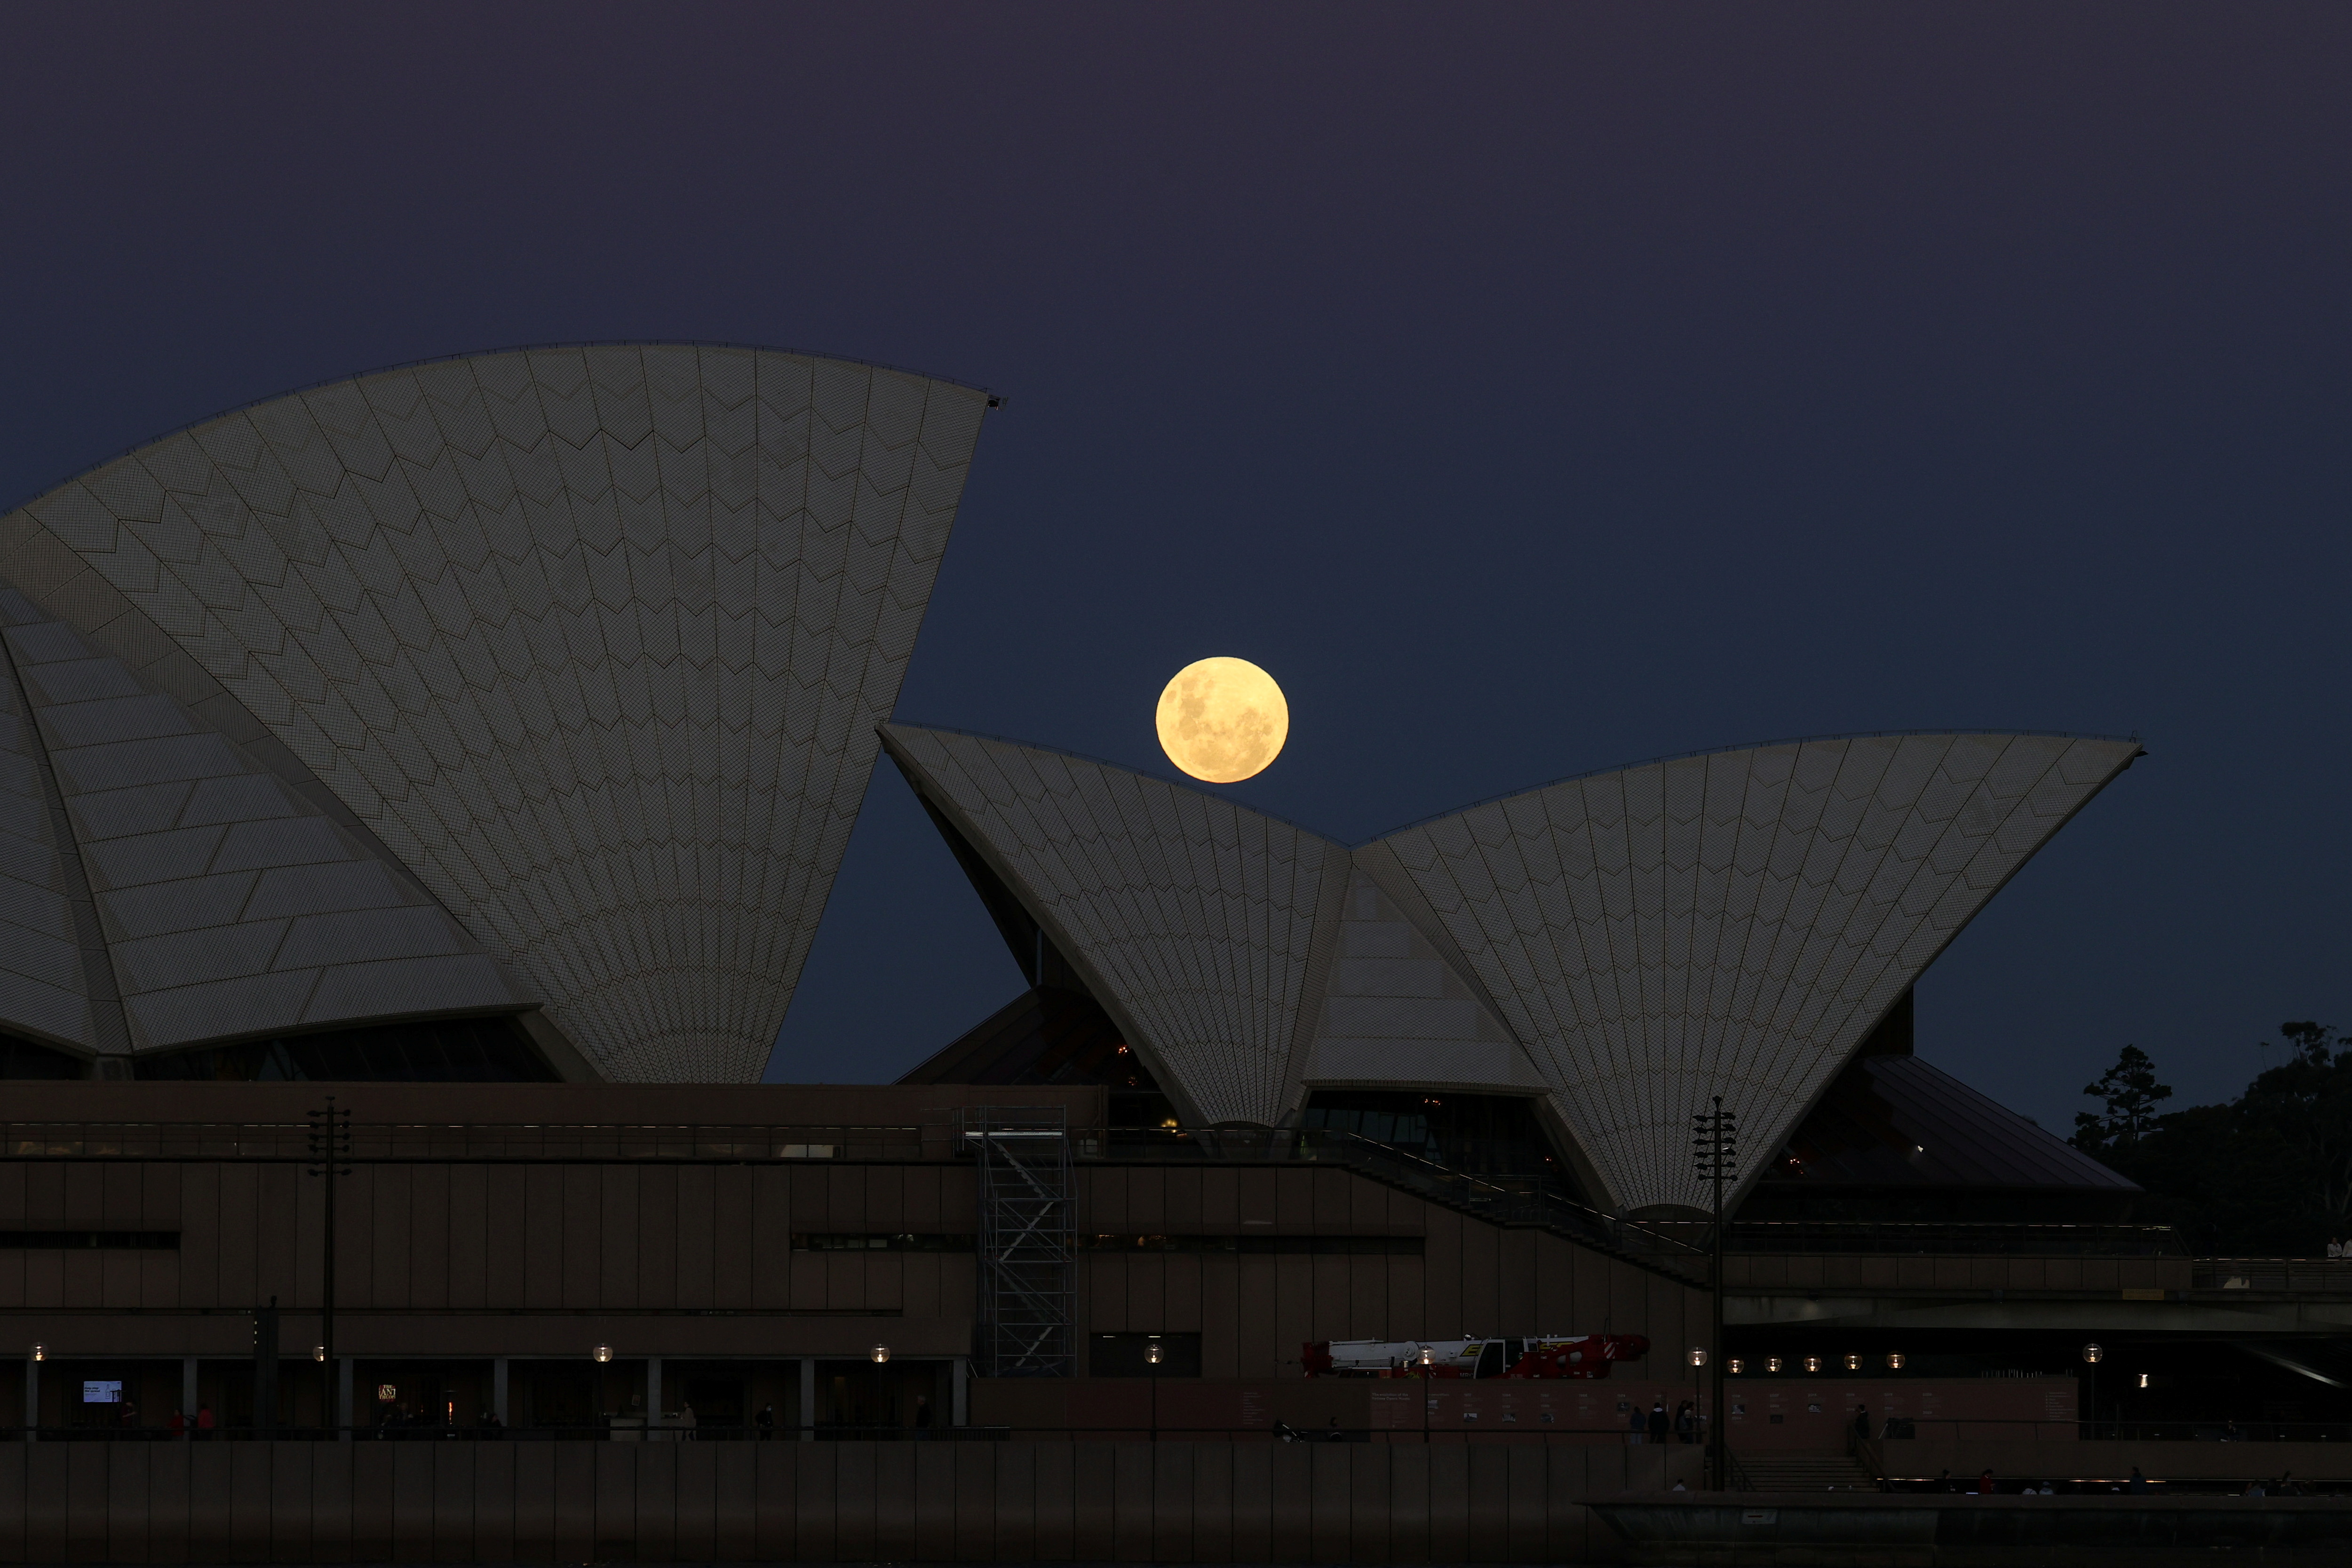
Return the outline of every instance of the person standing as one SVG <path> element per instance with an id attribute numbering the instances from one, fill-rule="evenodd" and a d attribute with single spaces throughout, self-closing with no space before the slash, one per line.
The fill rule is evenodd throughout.
<path id="1" fill-rule="evenodd" d="M 775 1417 L 772 1403 L 764 1404 L 754 1419 L 758 1431 L 758 1440 L 771 1440 L 775 1424 Z"/>
<path id="2" fill-rule="evenodd" d="M 1649 1441 L 1654 1444 L 1664 1444 L 1668 1439 L 1671 1427 L 1671 1420 L 1661 1397 L 1654 1400 L 1647 1419 L 1647 1431 Z"/>
<path id="3" fill-rule="evenodd" d="M 1636 1404 L 1633 1404 L 1628 1419 L 1629 1441 L 1630 1445 L 1642 1445 L 1646 1426 L 1645 1416 Z"/>
<path id="4" fill-rule="evenodd" d="M 195 1420 L 196 1440 L 209 1440 L 215 1426 L 215 1418 L 208 1403 L 200 1403 Z"/>
<path id="5" fill-rule="evenodd" d="M 1981 1471 L 1977 1487 L 1977 1494 L 1982 1496 L 1994 1495 L 1997 1490 L 1993 1470 L 1988 1467 Z"/>
<path id="6" fill-rule="evenodd" d="M 1685 1399 L 1679 1403 L 1675 1414 L 1674 1422 L 1677 1441 L 1685 1446 L 1696 1441 L 1696 1420 L 1695 1401 Z"/>
<path id="7" fill-rule="evenodd" d="M 187 1430 L 187 1421 L 184 1412 L 175 1406 L 172 1414 L 169 1424 L 169 1430 L 172 1437 L 176 1440 L 184 1437 Z"/>

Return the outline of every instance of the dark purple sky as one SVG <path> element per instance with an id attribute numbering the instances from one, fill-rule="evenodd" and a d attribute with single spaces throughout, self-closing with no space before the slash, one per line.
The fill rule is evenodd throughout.
<path id="1" fill-rule="evenodd" d="M 1559 775 L 1686 749 L 1821 732 L 1949 726 L 2140 732 L 2152 754 L 2077 819 L 1920 986 L 1923 1053 L 2048 1124 L 2126 1040 L 2147 1047 L 2187 1099 L 2234 1092 L 2282 1019 L 2352 1021 L 2352 747 L 2347 739 L 2352 8 L 2328 5 L 1380 6 L 9 6 L 0 10 L 1 501 L 221 407 L 394 361 L 537 340 L 684 336 L 818 349 L 982 382 L 1013 400 L 984 441 L 899 712 L 1158 768 L 1151 703 L 1181 664 L 1223 652 L 1264 664 L 1293 701 L 1290 749 L 1240 798 L 1348 839 Z M 978 904 L 886 764 L 851 849 L 771 1076 L 889 1078 L 1019 988 Z"/>

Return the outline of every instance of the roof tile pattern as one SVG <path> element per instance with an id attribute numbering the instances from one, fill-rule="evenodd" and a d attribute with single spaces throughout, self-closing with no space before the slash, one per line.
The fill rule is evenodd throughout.
<path id="1" fill-rule="evenodd" d="M 987 398 L 975 390 L 862 365 L 757 350 L 626 344 L 488 354 L 371 374 L 230 413 L 116 460 L 0 520 L 0 565 L 50 612 L 89 632 L 95 615 L 58 575 L 29 570 L 60 544 L 136 611 L 139 632 L 193 662 L 544 1002 L 551 1019 L 611 1078 L 711 1082 L 756 1079 L 789 998 L 870 774 L 877 725 L 893 705 L 955 511 Z M 365 937 L 396 950 L 405 938 L 385 925 Z"/>
<path id="2" fill-rule="evenodd" d="M 101 1049 L 103 1035 L 93 1008 L 93 976 L 72 906 L 81 889 L 65 856 L 72 852 L 52 802 L 43 754 L 6 637 L 0 634 L 0 1019 L 19 1032 L 92 1051 Z M 20 596 L 0 593 L 0 626 L 38 618 Z M 94 988 L 107 994 L 100 979 Z"/>
<path id="3" fill-rule="evenodd" d="M 1370 876 L 1352 872 L 1336 935 L 1337 949 L 1320 1003 L 1305 1076 L 1307 1083 L 1538 1090 L 1547 1087 L 1515 1041 L 1444 957 Z"/>
<path id="4" fill-rule="evenodd" d="M 1739 1115 L 1743 1147 L 1773 1150 L 1887 1008 L 2023 862 L 2139 751 L 2131 741 L 1959 734 L 1832 739 L 1724 751 L 1563 781 L 1404 830 L 1378 841 L 1432 910 L 1531 1056 L 1616 1202 L 1633 1207 L 1703 1201 L 1686 1154 L 1688 1117 L 1717 1093 Z"/>
<path id="5" fill-rule="evenodd" d="M 39 614 L 20 593 L 0 593 L 0 615 L 15 671 L 37 721 L 105 938 L 107 963 L 124 1007 L 130 1049 L 158 1049 L 261 1031 L 300 1030 L 377 1016 L 524 1008 L 530 1001 L 449 916 L 219 734 L 197 723 L 177 701 L 144 686 L 120 660 L 95 652 L 68 627 Z"/>
<path id="6" fill-rule="evenodd" d="M 1103 988 L 1099 998 L 1128 1027 L 1164 1086 L 1172 1082 L 1203 1121 L 1273 1124 L 1288 1106 L 1287 1070 L 1323 879 L 1347 873 L 1341 846 L 1228 800 L 1087 758 L 983 737 L 894 724 L 887 737 L 927 796 L 1005 873 L 1055 943 Z"/>

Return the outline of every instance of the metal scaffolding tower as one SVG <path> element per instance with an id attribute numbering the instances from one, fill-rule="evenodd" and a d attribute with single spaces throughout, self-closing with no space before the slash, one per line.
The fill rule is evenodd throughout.
<path id="1" fill-rule="evenodd" d="M 978 1356 L 984 1376 L 1066 1376 L 1072 1375 L 1075 1330 L 1075 1207 L 1066 1113 L 1060 1108 L 984 1106 L 963 1108 L 959 1114 L 961 1137 L 977 1162 L 978 1226 Z"/>

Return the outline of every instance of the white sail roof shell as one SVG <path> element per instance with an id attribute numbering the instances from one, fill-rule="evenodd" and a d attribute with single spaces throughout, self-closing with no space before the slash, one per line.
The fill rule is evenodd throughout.
<path id="1" fill-rule="evenodd" d="M 1318 916 L 1345 883 L 1346 851 L 1335 842 L 1219 797 L 1091 759 L 951 731 L 893 725 L 886 732 L 893 753 L 917 779 L 919 789 L 989 861 L 1122 1026 L 1176 1102 L 1195 1124 L 1274 1124 L 1286 1109 Z"/>
<path id="2" fill-rule="evenodd" d="M 1633 1208 L 1706 1202 L 1689 1157 L 1690 1118 L 1718 1094 L 1737 1115 L 1748 1166 L 1779 1145 L 1889 1008 L 2029 856 L 2140 751 L 2136 741 L 2027 735 L 1941 734 L 1826 739 L 1727 750 L 1566 780 L 1408 828 L 1358 852 L 1388 884 L 1416 894 L 1536 1064 L 1613 1203 Z"/>
<path id="3" fill-rule="evenodd" d="M 846 361 L 726 346 L 625 344 L 488 353 L 362 375 L 225 414 L 115 459 L 0 518 L 0 579 L 201 729 L 211 730 L 446 917 L 509 976 L 505 1006 L 537 1004 L 601 1073 L 618 1080 L 751 1081 L 760 1074 L 826 898 L 931 589 L 988 399 L 974 388 Z M 410 1012 L 414 997 L 350 987 L 346 1020 Z M 198 1033 L 250 1033 L 282 1026 L 271 1016 L 213 1008 Z M 394 947 L 419 936 L 374 915 L 342 929 Z M 116 970 L 132 938 L 100 910 Z M 186 955 L 229 942 L 218 932 L 166 945 Z"/>
<path id="4" fill-rule="evenodd" d="M 1012 741 L 893 725 L 888 743 L 920 790 L 975 848 L 1082 973 L 1178 1103 L 1201 1121 L 1277 1122 L 1317 1084 L 1472 1090 L 1545 1098 L 1574 1138 L 1595 1197 L 1625 1210 L 1703 1203 L 1688 1148 L 1691 1115 L 1722 1094 L 1748 1151 L 1774 1150 L 1906 988 L 2030 855 L 2140 751 L 2135 740 L 1959 733 L 1845 737 L 1737 748 L 1570 779 L 1415 825 L 1351 849 L 1197 789 Z"/>

